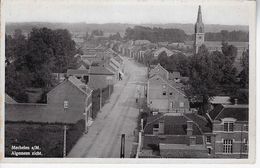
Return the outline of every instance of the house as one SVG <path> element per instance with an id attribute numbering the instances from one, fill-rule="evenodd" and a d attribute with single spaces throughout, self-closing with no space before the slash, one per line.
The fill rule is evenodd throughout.
<path id="1" fill-rule="evenodd" d="M 91 106 L 92 108 L 92 91 L 90 88 L 75 77 L 71 76 L 58 85 L 49 92 L 47 94 L 47 104 L 31 103 L 25 103 L 5 104 L 5 121 L 18 122 L 23 121 L 27 122 L 44 123 L 74 124 L 83 119 L 85 122 L 85 130 L 92 121 Z"/>
<path id="2" fill-rule="evenodd" d="M 161 112 L 165 112 L 182 113 L 190 112 L 190 108 L 188 98 L 187 98 L 182 90 L 182 84 L 176 83 L 174 81 L 170 81 L 158 74 L 156 74 L 152 76 L 152 77 L 148 79 L 147 92 L 147 103 L 149 107 L 157 111 Z"/>
<path id="3" fill-rule="evenodd" d="M 248 111 L 248 105 L 241 105 L 237 104 L 231 105 L 224 105 L 220 104 L 207 114 L 207 116 L 212 125 L 212 132 L 214 136 L 207 138 L 212 142 L 216 142 L 212 144 L 213 154 L 214 152 L 215 157 L 224 158 L 248 158 L 248 120 L 249 116 Z"/>
<path id="4" fill-rule="evenodd" d="M 90 67 L 89 76 L 89 82 L 88 84 L 93 90 L 106 88 L 109 85 L 114 85 L 116 81 L 116 74 L 112 71 L 111 71 L 107 68 L 105 66 L 101 65 L 102 66 L 92 66 Z"/>
<path id="5" fill-rule="evenodd" d="M 207 125 L 208 121 L 204 118 L 200 117 L 193 113 L 186 114 L 167 113 L 163 114 L 158 114 L 150 116 L 147 119 L 146 124 L 143 130 L 142 140 L 142 149 L 139 157 L 153 157 L 174 158 L 206 158 L 210 156 L 206 147 L 205 138 L 204 133 L 211 132 L 211 126 Z"/>
<path id="6" fill-rule="evenodd" d="M 153 53 L 155 58 L 159 58 L 157 57 L 163 52 L 165 52 L 168 57 L 174 54 L 172 51 L 164 47 L 162 47 L 154 51 L 154 53 Z"/>
<path id="7" fill-rule="evenodd" d="M 91 66 L 92 62 L 87 59 L 80 59 L 77 64 L 77 69 L 82 70 L 90 69 L 88 68 Z"/>
<path id="8" fill-rule="evenodd" d="M 149 78 L 155 75 L 159 75 L 165 79 L 169 79 L 169 72 L 165 69 L 159 64 L 157 64 L 154 68 L 149 71 Z"/>
<path id="9" fill-rule="evenodd" d="M 89 81 L 89 69 L 68 69 L 67 72 L 67 76 L 73 76 L 85 83 L 87 84 Z"/>

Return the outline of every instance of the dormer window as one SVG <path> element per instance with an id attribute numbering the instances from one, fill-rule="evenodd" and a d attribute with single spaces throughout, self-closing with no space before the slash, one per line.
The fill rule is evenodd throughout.
<path id="1" fill-rule="evenodd" d="M 227 132 L 233 132 L 234 130 L 234 123 L 232 122 L 224 122 L 224 131 Z"/>

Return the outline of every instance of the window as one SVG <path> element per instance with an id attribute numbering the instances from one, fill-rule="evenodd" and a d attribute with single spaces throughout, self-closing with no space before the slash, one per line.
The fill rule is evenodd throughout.
<path id="1" fill-rule="evenodd" d="M 154 123 L 153 128 L 159 128 L 159 124 L 155 124 Z"/>
<path id="2" fill-rule="evenodd" d="M 232 153 L 233 152 L 232 149 L 233 145 L 233 141 L 229 139 L 225 139 L 223 143 L 223 153 Z"/>
<path id="3" fill-rule="evenodd" d="M 246 123 L 244 126 L 244 131 L 248 131 L 248 125 Z"/>
<path id="4" fill-rule="evenodd" d="M 248 140 L 246 139 L 244 139 L 244 146 L 243 144 L 244 148 L 244 152 L 247 153 L 248 151 Z"/>
<path id="5" fill-rule="evenodd" d="M 227 132 L 233 132 L 234 127 L 234 123 L 232 122 L 225 122 L 224 125 L 224 131 Z"/>
<path id="6" fill-rule="evenodd" d="M 184 102 L 180 102 L 179 106 L 182 107 L 184 107 Z"/>
<path id="7" fill-rule="evenodd" d="M 166 95 L 166 91 L 163 91 L 163 95 L 165 96 Z"/>
<path id="8" fill-rule="evenodd" d="M 68 107 L 68 101 L 66 100 L 64 100 L 64 109 L 67 109 Z"/>
<path id="9" fill-rule="evenodd" d="M 211 141 L 211 136 L 207 136 L 206 139 L 206 143 L 209 143 L 210 145 Z"/>

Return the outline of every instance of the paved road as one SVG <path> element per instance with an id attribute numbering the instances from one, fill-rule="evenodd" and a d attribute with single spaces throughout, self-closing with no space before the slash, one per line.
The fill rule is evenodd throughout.
<path id="1" fill-rule="evenodd" d="M 134 138 L 133 132 L 137 125 L 138 107 L 135 100 L 137 93 L 138 87 L 143 93 L 143 86 L 140 87 L 140 82 L 145 82 L 146 72 L 147 72 L 146 68 L 132 60 L 128 60 L 127 58 L 124 58 L 125 66 L 125 75 L 123 80 L 118 82 L 114 87 L 114 91 L 110 99 L 109 103 L 105 104 L 101 111 L 90 128 L 88 133 L 82 137 L 80 139 L 68 155 L 68 157 L 80 158 L 84 157 L 93 158 L 116 158 L 120 157 L 120 149 L 121 133 L 126 135 L 125 157 L 130 157 L 130 155 Z"/>

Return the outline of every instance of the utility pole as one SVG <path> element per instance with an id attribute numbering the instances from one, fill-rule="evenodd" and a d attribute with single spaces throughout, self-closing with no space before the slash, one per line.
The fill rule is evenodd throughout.
<path id="1" fill-rule="evenodd" d="M 66 155 L 66 139 L 67 127 L 68 126 L 64 125 L 64 139 L 63 152 L 63 156 L 65 159 Z"/>
<path id="2" fill-rule="evenodd" d="M 110 98 L 110 79 L 108 79 L 108 86 L 109 96 L 109 100 Z"/>
<path id="3" fill-rule="evenodd" d="M 64 134 L 63 138 L 64 136 L 63 143 L 63 157 L 66 157 L 66 141 L 67 127 L 65 123 L 64 128 Z M 68 108 L 68 101 L 66 100 L 64 100 L 64 113 L 67 113 L 66 112 L 66 111 Z M 63 114 L 65 115 L 67 114 L 65 114 Z"/>
<path id="4" fill-rule="evenodd" d="M 122 134 L 121 137 L 121 143 L 120 154 L 120 158 L 124 158 L 125 156 L 125 134 Z"/>
<path id="5" fill-rule="evenodd" d="M 102 89 L 100 87 L 100 110 L 101 112 L 102 104 Z"/>

